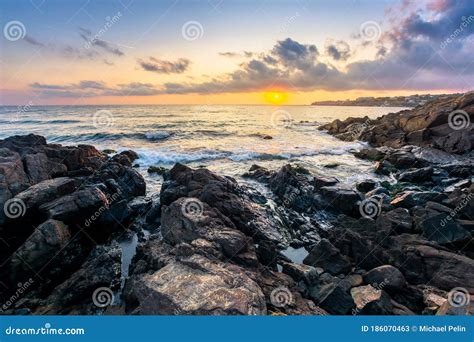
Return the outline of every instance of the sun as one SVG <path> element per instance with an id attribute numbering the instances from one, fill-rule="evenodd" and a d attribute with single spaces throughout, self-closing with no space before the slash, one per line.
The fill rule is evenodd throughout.
<path id="1" fill-rule="evenodd" d="M 286 102 L 288 98 L 288 94 L 286 92 L 280 91 L 268 91 L 264 93 L 265 102 L 274 105 L 280 105 Z"/>

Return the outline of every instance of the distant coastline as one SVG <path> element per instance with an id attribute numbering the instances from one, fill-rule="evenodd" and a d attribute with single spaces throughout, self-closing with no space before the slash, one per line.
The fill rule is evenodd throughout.
<path id="1" fill-rule="evenodd" d="M 420 95 L 416 94 L 416 95 L 405 96 L 385 97 L 360 97 L 354 100 L 348 100 L 322 101 L 318 101 L 311 103 L 311 105 L 328 106 L 357 106 L 380 107 L 415 107 L 419 105 L 423 105 L 430 101 L 445 98 L 447 99 L 453 97 L 460 95 L 458 94 L 452 94 L 430 95 L 432 94 Z"/>

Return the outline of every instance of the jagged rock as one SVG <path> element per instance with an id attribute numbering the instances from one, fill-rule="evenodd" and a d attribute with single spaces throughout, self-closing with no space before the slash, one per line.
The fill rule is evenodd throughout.
<path id="1" fill-rule="evenodd" d="M 379 161 L 385 157 L 385 153 L 379 149 L 373 148 L 366 148 L 354 153 L 354 155 L 358 158 L 371 160 L 375 161 Z"/>
<path id="2" fill-rule="evenodd" d="M 33 233 L 17 251 L 12 255 L 11 264 L 12 273 L 14 279 L 21 280 L 22 276 L 29 274 L 33 271 L 36 272 L 40 270 L 50 262 L 56 255 L 60 251 L 65 247 L 71 238 L 71 234 L 68 228 L 63 222 L 54 220 L 48 220 L 37 227 Z"/>
<path id="3" fill-rule="evenodd" d="M 426 204 L 425 208 L 429 210 L 433 210 L 437 212 L 441 212 L 448 213 L 448 214 L 452 212 L 452 209 L 442 204 L 435 202 L 428 201 Z"/>
<path id="4" fill-rule="evenodd" d="M 314 189 L 317 190 L 321 189 L 322 187 L 329 186 L 333 186 L 340 182 L 339 181 L 337 178 L 331 177 L 326 177 L 316 176 L 318 177 L 314 177 L 313 181 Z"/>
<path id="5" fill-rule="evenodd" d="M 87 188 L 62 197 L 49 203 L 44 204 L 39 208 L 42 212 L 46 213 L 49 218 L 59 220 L 67 223 L 70 222 L 75 222 L 80 225 L 85 224 L 81 221 L 83 220 L 101 208 L 107 208 L 109 204 L 107 197 L 102 191 L 97 188 Z"/>
<path id="6" fill-rule="evenodd" d="M 426 182 L 431 181 L 431 178 L 433 174 L 434 169 L 430 166 L 431 167 L 427 167 L 414 170 L 410 171 L 406 171 L 400 174 L 398 178 L 398 181 L 403 182 L 408 182 L 412 183 L 421 182 Z"/>
<path id="7" fill-rule="evenodd" d="M 147 170 L 148 173 L 152 173 L 160 175 L 162 175 L 169 170 L 165 169 L 167 168 L 156 166 L 150 166 Z"/>
<path id="8" fill-rule="evenodd" d="M 353 216 L 360 216 L 359 207 L 359 202 L 363 199 L 361 195 L 357 191 L 340 186 L 326 186 L 319 189 L 319 190 L 324 201 L 326 209 L 328 207 L 337 212 L 342 213 Z"/>
<path id="9" fill-rule="evenodd" d="M 114 162 L 108 162 L 97 172 L 94 175 L 91 181 L 98 183 L 99 182 L 107 183 L 108 181 L 112 180 L 115 186 L 114 192 L 120 192 L 122 199 L 130 199 L 137 196 L 144 196 L 146 193 L 146 184 L 144 179 L 137 171 L 130 167 Z"/>
<path id="10" fill-rule="evenodd" d="M 449 291 L 453 288 L 460 286 L 465 287 L 469 292 L 474 293 L 474 280 L 471 275 L 474 271 L 474 260 L 468 257 L 450 252 L 442 249 L 438 246 L 432 244 L 416 235 L 402 234 L 390 237 L 382 247 L 386 247 L 386 253 L 390 256 L 391 264 L 399 269 L 404 275 L 408 282 L 415 284 L 422 284 L 428 282 L 438 288 Z"/>
<path id="11" fill-rule="evenodd" d="M 442 245 L 448 244 L 463 243 L 470 241 L 472 237 L 471 234 L 455 221 L 451 216 L 444 213 L 433 215 L 423 220 L 417 225 L 422 232 L 423 236 Z"/>
<path id="12" fill-rule="evenodd" d="M 243 189 L 233 180 L 216 175 L 208 170 L 204 169 L 194 170 L 186 166 L 177 163 L 165 176 L 165 182 L 162 187 L 161 192 L 161 204 L 165 206 L 170 204 L 177 199 L 181 197 L 196 197 L 201 201 L 216 209 L 225 216 L 229 218 L 239 230 L 257 240 L 262 240 L 273 241 L 278 244 L 283 242 L 284 238 L 280 232 L 282 228 L 280 221 L 275 218 L 275 214 L 270 212 L 251 200 L 247 192 Z"/>
<path id="13" fill-rule="evenodd" d="M 130 275 L 157 271 L 173 261 L 174 260 L 175 252 L 172 246 L 168 244 L 160 238 L 155 236 L 146 242 L 138 245 L 136 254 L 133 259 L 130 268 Z"/>
<path id="14" fill-rule="evenodd" d="M 120 283 L 121 267 L 121 250 L 117 245 L 111 247 L 99 246 L 94 249 L 86 261 L 79 270 L 74 273 L 65 281 L 54 289 L 52 293 L 38 309 L 36 314 L 91 314 L 101 309 L 94 302 L 94 292 L 100 288 L 108 288 L 110 294 L 117 289 Z M 111 305 L 112 297 L 109 295 Z"/>
<path id="15" fill-rule="evenodd" d="M 302 264 L 282 262 L 283 272 L 287 274 L 292 277 L 296 281 L 304 281 L 308 286 L 312 286 L 317 284 L 319 279 L 319 274 L 316 268 L 314 267 Z"/>
<path id="16" fill-rule="evenodd" d="M 352 312 L 359 315 L 388 315 L 392 314 L 393 308 L 390 297 L 383 290 L 375 288 L 370 285 L 352 288 L 350 291 L 355 304 L 356 304 L 356 309 Z"/>
<path id="17" fill-rule="evenodd" d="M 341 254 L 339 250 L 326 239 L 321 239 L 321 241 L 312 247 L 312 248 L 308 255 L 304 260 L 304 264 L 316 267 L 321 267 L 326 271 L 330 273 L 335 275 L 341 273 L 346 273 L 350 272 L 351 268 L 351 263 L 349 259 L 345 256 Z"/>
<path id="18" fill-rule="evenodd" d="M 268 183 L 275 173 L 272 171 L 270 171 L 265 168 L 255 164 L 254 164 L 250 167 L 249 171 L 244 174 L 243 177 L 246 178 L 254 179 L 263 183 Z"/>
<path id="19" fill-rule="evenodd" d="M 32 186 L 26 190 L 18 194 L 16 198 L 24 202 L 26 206 L 27 210 L 37 208 L 45 203 L 50 202 L 58 198 L 66 195 L 71 193 L 76 190 L 76 182 L 71 178 L 65 177 L 55 178 L 56 179 L 46 180 Z"/>
<path id="20" fill-rule="evenodd" d="M 45 180 L 50 179 L 54 176 L 66 174 L 67 170 L 67 166 L 62 163 L 55 162 L 50 160 L 45 153 L 37 153 L 35 154 L 28 154 L 23 157 L 23 161 L 26 172 L 32 184 L 35 184 Z"/>
<path id="21" fill-rule="evenodd" d="M 378 183 L 372 180 L 365 180 L 356 184 L 356 189 L 361 192 L 366 193 L 372 190 L 376 187 L 377 184 Z"/>
<path id="22" fill-rule="evenodd" d="M 237 266 L 210 260 L 202 256 L 194 255 L 180 261 L 174 261 L 154 273 L 131 278 L 125 289 L 127 303 L 133 303 L 134 305 L 127 306 L 127 312 L 136 314 L 167 315 L 261 315 L 266 314 L 265 298 L 259 286 L 250 278 L 246 275 L 244 270 Z"/>
<path id="23" fill-rule="evenodd" d="M 309 295 L 315 302 L 319 306 L 331 314 L 338 315 L 346 315 L 350 313 L 354 308 L 355 304 L 350 294 L 344 287 L 339 284 L 334 283 L 330 283 L 319 287 L 310 289 Z"/>
<path id="24" fill-rule="evenodd" d="M 288 164 L 280 168 L 280 169 L 276 174 L 272 176 L 269 183 L 269 187 L 282 202 L 285 206 L 293 209 L 299 212 L 303 212 L 309 210 L 313 204 L 313 187 L 310 182 L 308 174 L 305 172 L 299 172 L 297 168 Z"/>
<path id="25" fill-rule="evenodd" d="M 204 239 L 216 243 L 230 259 L 249 249 L 249 240 L 242 232 L 238 231 L 230 220 L 218 212 L 196 198 L 182 198 L 163 208 L 162 213 L 162 221 L 161 230 L 164 240 L 173 245 L 183 242 L 191 242 L 197 239 Z M 188 212 L 192 206 L 196 206 L 196 211 Z"/>
<path id="26" fill-rule="evenodd" d="M 424 205 L 429 201 L 441 202 L 443 200 L 447 197 L 445 194 L 437 192 L 432 192 L 428 191 L 422 192 L 408 191 L 404 191 L 391 201 L 391 205 L 396 207 L 400 207 L 409 209 L 415 206 Z"/>
<path id="27" fill-rule="evenodd" d="M 136 161 L 134 160 L 139 159 L 139 154 L 134 151 L 130 150 L 126 150 L 119 153 L 119 155 L 123 155 L 127 156 L 130 161 L 131 162 Z"/>
<path id="28" fill-rule="evenodd" d="M 411 233 L 413 230 L 413 225 L 412 218 L 408 210 L 404 208 L 397 208 L 390 211 L 381 213 L 377 218 L 376 222 L 378 227 L 380 231 L 384 231 L 388 234 L 392 234 Z"/>
<path id="29" fill-rule="evenodd" d="M 4 148 L 0 148 L 0 206 L 3 208 L 5 202 L 9 199 L 30 186 L 30 182 L 24 170 L 22 162 L 19 154 L 8 149 Z M 0 210 L 0 225 L 5 221 L 4 211 Z"/>
<path id="30" fill-rule="evenodd" d="M 360 140 L 368 142 L 375 146 L 386 146 L 397 148 L 410 144 L 425 147 L 434 147 L 448 152 L 459 153 L 469 152 L 474 144 L 474 138 L 472 134 L 472 125 L 460 130 L 454 130 L 448 123 L 448 116 L 456 110 L 462 110 L 469 116 L 470 122 L 474 122 L 474 107 L 471 103 L 474 96 L 474 91 L 462 95 L 434 100 L 410 110 L 404 110 L 397 113 L 391 113 L 375 119 L 365 121 L 361 118 L 349 118 L 344 121 L 336 120 L 329 124 L 318 127 L 325 130 L 343 140 Z"/>
<path id="31" fill-rule="evenodd" d="M 397 170 L 393 164 L 388 161 L 384 160 L 383 161 L 379 161 L 375 163 L 374 170 L 375 173 L 383 175 L 390 175 L 391 173 L 395 173 Z"/>

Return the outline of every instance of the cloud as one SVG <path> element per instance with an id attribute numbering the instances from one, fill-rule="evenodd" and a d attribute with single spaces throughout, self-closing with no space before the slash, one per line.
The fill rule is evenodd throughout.
<path id="1" fill-rule="evenodd" d="M 240 53 L 234 52 L 220 52 L 219 55 L 222 56 L 232 58 L 236 57 L 240 57 L 241 55 Z"/>
<path id="2" fill-rule="evenodd" d="M 93 60 L 100 56 L 100 55 L 97 51 L 89 49 L 79 49 L 70 45 L 67 45 L 59 47 L 60 54 L 64 57 L 67 58 L 82 59 L 86 59 Z"/>
<path id="3" fill-rule="evenodd" d="M 337 61 L 346 61 L 351 55 L 350 47 L 349 44 L 344 41 L 340 40 L 339 41 L 331 42 L 326 46 L 326 53 L 332 58 Z"/>
<path id="4" fill-rule="evenodd" d="M 126 84 L 119 84 L 117 88 L 113 89 L 108 89 L 103 93 L 99 96 L 148 96 L 157 95 L 162 92 L 153 85 L 148 83 L 133 82 Z"/>
<path id="5" fill-rule="evenodd" d="M 85 81 L 80 81 L 77 87 L 83 89 L 106 89 L 106 88 L 105 84 L 101 81 L 97 81 L 83 80 Z"/>
<path id="6" fill-rule="evenodd" d="M 39 96 L 47 98 L 73 98 L 88 97 L 111 96 L 149 96 L 161 94 L 163 91 L 154 85 L 146 83 L 134 82 L 123 84 L 119 84 L 114 87 L 107 86 L 104 82 L 100 81 L 86 80 L 82 80 L 81 82 L 63 85 L 53 84 L 43 84 L 37 82 L 30 84 L 30 88 L 38 94 Z"/>
<path id="7" fill-rule="evenodd" d="M 423 90 L 470 89 L 474 83 L 474 65 L 473 61 L 474 49 L 474 3 L 470 1 L 437 0 L 423 3 L 424 7 L 406 6 L 401 9 L 393 8 L 387 11 L 391 17 L 379 40 L 351 45 L 341 40 L 332 40 L 324 47 L 322 56 L 316 45 L 288 38 L 275 42 L 274 46 L 266 51 L 252 53 L 231 72 L 208 78 L 204 81 L 170 82 L 159 85 L 144 83 L 133 83 L 121 84 L 111 87 L 100 82 L 84 81 L 70 85 L 52 85 L 35 83 L 30 86 L 48 96 L 73 96 L 148 96 L 164 94 L 203 94 L 258 91 L 272 87 L 285 87 L 292 91 L 306 91 L 321 90 L 336 91 L 356 89 L 361 90 Z M 151 57 L 146 60 L 139 60 L 140 66 L 145 70 L 164 74 L 179 73 L 186 71 L 190 63 L 186 58 L 173 61 L 161 60 Z M 356 61 L 352 60 L 356 54 L 351 52 L 366 46 L 371 48 L 366 50 L 373 53 L 373 57 Z M 326 61 L 328 57 L 339 62 L 335 66 Z M 222 52 L 222 56 L 233 57 L 234 52 Z"/>
<path id="8" fill-rule="evenodd" d="M 91 30 L 80 27 L 79 30 L 79 34 L 82 39 L 86 42 L 85 46 L 90 48 L 91 47 L 98 47 L 107 52 L 117 56 L 123 56 L 124 52 L 117 47 L 114 46 L 110 43 L 99 38 L 98 35 L 93 36 Z"/>
<path id="9" fill-rule="evenodd" d="M 31 88 L 40 89 L 50 89 L 57 90 L 68 89 L 72 86 L 66 85 L 62 85 L 48 84 L 44 84 L 36 82 L 31 84 L 30 85 Z"/>
<path id="10" fill-rule="evenodd" d="M 246 51 L 242 51 L 244 52 L 220 52 L 219 55 L 224 57 L 233 58 L 240 58 L 244 57 L 245 58 L 249 58 L 253 57 L 254 53 L 252 52 Z"/>
<path id="11" fill-rule="evenodd" d="M 45 44 L 39 41 L 31 36 L 27 34 L 23 39 L 26 42 L 32 45 L 37 46 L 41 46 L 41 47 L 45 46 Z"/>
<path id="12" fill-rule="evenodd" d="M 282 84 L 295 91 L 364 89 L 369 90 L 405 90 L 470 89 L 474 83 L 474 65 L 472 57 L 474 53 L 474 1 L 435 0 L 424 3 L 424 8 L 414 8 L 410 6 L 388 11 L 392 16 L 389 22 L 393 25 L 383 32 L 379 41 L 360 43 L 363 48 L 374 44 L 376 52 L 373 59 L 355 61 L 345 64 L 339 69 L 320 60 L 320 53 L 315 45 L 302 43 L 290 38 L 278 41 L 270 51 L 255 54 L 253 59 L 242 64 L 234 71 L 202 83 L 164 84 L 164 90 L 173 93 L 214 93 L 248 91 L 253 91 Z M 346 62 L 352 55 L 349 44 L 341 40 L 331 42 L 325 49 L 326 54 L 336 61 Z"/>
<path id="13" fill-rule="evenodd" d="M 149 60 L 147 61 L 139 59 L 138 62 L 141 67 L 145 70 L 162 74 L 179 74 L 185 72 L 188 68 L 191 62 L 187 59 L 181 58 L 175 61 L 169 61 L 157 59 L 153 57 L 149 57 Z"/>

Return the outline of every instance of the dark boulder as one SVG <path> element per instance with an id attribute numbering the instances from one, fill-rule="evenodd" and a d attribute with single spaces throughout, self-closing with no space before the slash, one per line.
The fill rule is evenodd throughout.
<path id="1" fill-rule="evenodd" d="M 219 176 L 206 169 L 200 169 L 194 170 L 181 164 L 176 164 L 165 176 L 166 181 L 163 185 L 161 191 L 161 204 L 167 206 L 176 200 L 181 197 L 196 197 L 201 201 L 216 209 L 222 214 L 230 219 L 235 226 L 246 235 L 251 236 L 255 239 L 260 240 L 275 241 L 277 244 L 285 241 L 280 231 L 283 229 L 280 221 L 276 218 L 274 213 L 254 202 L 249 194 L 232 179 Z"/>
<path id="2" fill-rule="evenodd" d="M 80 225 L 84 225 L 86 221 L 83 221 L 101 208 L 108 208 L 109 203 L 105 194 L 97 188 L 87 188 L 62 197 L 49 203 L 44 204 L 39 208 L 42 212 L 46 213 L 49 218 L 59 220 L 67 223 L 74 222 Z"/>
<path id="3" fill-rule="evenodd" d="M 430 182 L 434 171 L 433 167 L 424 167 L 426 168 L 422 168 L 410 171 L 406 171 L 400 174 L 398 178 L 398 181 L 403 182 L 418 183 L 416 182 Z"/>
<path id="4" fill-rule="evenodd" d="M 341 284 L 333 283 L 328 283 L 328 284 L 310 289 L 310 296 L 315 302 L 319 306 L 331 314 L 336 315 L 346 315 L 352 312 L 355 307 L 354 301 L 348 291 Z"/>
<path id="5" fill-rule="evenodd" d="M 101 310 L 103 304 L 112 304 L 113 296 L 113 292 L 117 290 L 120 285 L 121 265 L 121 249 L 117 246 L 97 246 L 91 253 L 80 269 L 75 272 L 65 281 L 54 289 L 53 291 L 40 306 L 35 313 L 44 315 L 51 314 L 61 315 L 66 314 L 91 314 Z"/>
<path id="6" fill-rule="evenodd" d="M 389 292 L 392 291 L 399 291 L 406 286 L 406 281 L 402 273 L 397 268 L 390 265 L 384 265 L 375 268 L 371 270 L 364 275 L 364 281 L 369 284 L 377 288 L 381 288 Z"/>
<path id="7" fill-rule="evenodd" d="M 316 267 L 321 267 L 326 271 L 334 275 L 342 273 L 349 273 L 351 269 L 351 262 L 346 256 L 342 255 L 338 249 L 326 239 L 322 239 L 320 242 L 313 246 L 307 257 L 303 260 L 304 264 Z"/>
<path id="8" fill-rule="evenodd" d="M 360 216 L 359 207 L 359 202 L 363 199 L 360 193 L 354 190 L 341 186 L 336 185 L 334 186 L 329 186 L 321 187 L 319 190 L 323 199 L 325 208 L 321 208 L 323 209 L 328 208 L 338 213 L 341 213 L 353 216 Z"/>
<path id="9" fill-rule="evenodd" d="M 17 280 L 23 280 L 20 278 L 33 273 L 31 272 L 37 272 L 47 266 L 52 259 L 67 245 L 71 237 L 71 234 L 68 228 L 63 222 L 54 220 L 48 220 L 37 227 L 33 233 L 17 251 L 13 255 L 11 260 L 12 278 Z"/>

